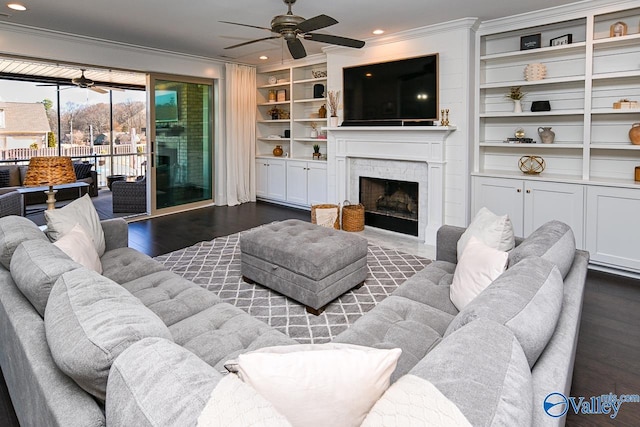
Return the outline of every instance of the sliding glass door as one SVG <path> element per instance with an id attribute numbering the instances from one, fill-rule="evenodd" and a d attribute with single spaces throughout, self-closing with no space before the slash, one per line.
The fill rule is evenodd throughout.
<path id="1" fill-rule="evenodd" d="M 150 75 L 148 85 L 148 104 L 150 108 L 150 153 L 149 160 L 151 167 L 149 192 L 150 210 L 152 214 L 174 212 L 211 203 L 213 195 L 212 164 L 213 164 L 212 149 L 212 112 L 213 86 L 211 80 L 195 79 L 172 76 Z"/>

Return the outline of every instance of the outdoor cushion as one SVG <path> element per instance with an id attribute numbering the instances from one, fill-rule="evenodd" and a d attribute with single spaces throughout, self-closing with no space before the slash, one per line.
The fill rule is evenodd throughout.
<path id="1" fill-rule="evenodd" d="M 445 337 L 478 318 L 487 318 L 506 326 L 514 333 L 523 349 L 529 364 L 532 367 L 546 346 L 554 331 L 562 309 L 563 291 L 563 280 L 557 267 L 553 263 L 538 257 L 532 257 L 524 260 L 504 273 L 462 310 L 453 320 L 447 329 Z"/>
<path id="2" fill-rule="evenodd" d="M 60 369 L 85 390 L 99 399 L 104 400 L 109 370 L 113 362 L 127 347 L 145 337 L 159 337 L 172 340 L 171 334 L 161 320 L 136 298 L 118 284 L 87 268 L 80 268 L 63 274 L 56 282 L 51 292 L 45 313 L 45 325 L 46 337 L 54 360 Z"/>
<path id="3" fill-rule="evenodd" d="M 23 294 L 27 298 L 42 317 L 44 317 L 45 308 L 52 288 L 60 276 L 64 273 L 81 267 L 81 265 L 72 260 L 58 248 L 47 241 L 39 240 L 29 240 L 21 243 L 16 250 L 11 260 L 11 274 L 15 283 Z"/>
<path id="4" fill-rule="evenodd" d="M 10 185 L 10 171 L 7 169 L 0 169 L 0 188 L 7 187 L 11 186 Z"/>

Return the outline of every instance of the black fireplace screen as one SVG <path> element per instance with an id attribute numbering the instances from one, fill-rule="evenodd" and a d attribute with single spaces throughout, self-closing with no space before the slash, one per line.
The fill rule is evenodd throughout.
<path id="1" fill-rule="evenodd" d="M 359 177 L 359 192 L 360 202 L 365 208 L 365 224 L 375 227 L 411 235 L 418 236 L 418 182 L 412 182 L 366 177 Z"/>

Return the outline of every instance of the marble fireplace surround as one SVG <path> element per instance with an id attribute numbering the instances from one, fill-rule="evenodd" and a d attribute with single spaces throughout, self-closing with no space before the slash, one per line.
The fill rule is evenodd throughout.
<path id="1" fill-rule="evenodd" d="M 327 128 L 327 154 L 328 200 L 333 203 L 341 203 L 345 200 L 356 202 L 358 198 L 358 177 L 363 176 L 419 182 L 419 232 L 418 239 L 435 246 L 437 230 L 444 222 L 444 187 L 445 143 L 447 137 L 456 127 L 427 126 L 429 127 L 335 127 Z"/>

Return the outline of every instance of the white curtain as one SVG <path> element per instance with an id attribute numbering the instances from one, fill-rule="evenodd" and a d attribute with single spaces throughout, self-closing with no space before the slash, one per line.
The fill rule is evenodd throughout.
<path id="1" fill-rule="evenodd" d="M 226 138 L 224 148 L 226 159 L 226 193 L 227 205 L 232 206 L 256 200 L 255 183 L 256 103 L 256 69 L 248 66 L 227 63 L 226 68 L 226 120 Z"/>

